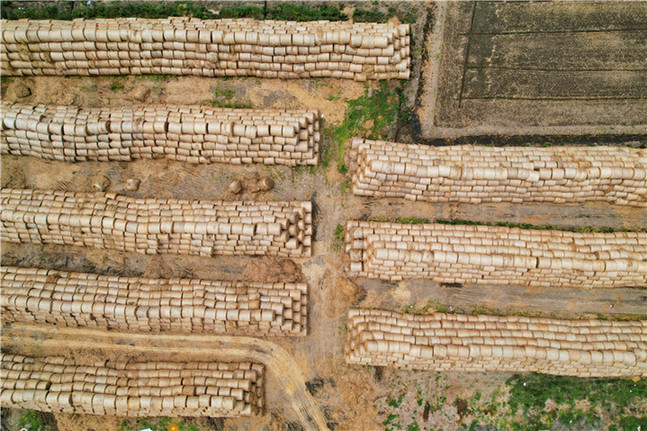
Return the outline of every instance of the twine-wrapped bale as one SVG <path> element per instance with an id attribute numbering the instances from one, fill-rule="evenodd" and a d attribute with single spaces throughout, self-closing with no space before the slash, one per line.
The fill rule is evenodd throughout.
<path id="1" fill-rule="evenodd" d="M 185 17 L 162 19 L 125 18 L 63 21 L 53 20 L 2 20 L 2 41 L 0 55 L 0 65 L 4 74 L 13 76 L 52 75 L 129 75 L 162 74 L 208 76 L 255 76 L 263 78 L 299 78 L 330 77 L 364 81 L 368 79 L 408 79 L 410 71 L 410 28 L 409 24 L 332 22 L 326 21 L 300 22 L 245 19 L 227 19 L 203 20 Z"/>
<path id="2" fill-rule="evenodd" d="M 407 224 L 376 222 L 349 221 L 346 230 L 346 249 L 350 256 L 350 275 L 394 281 L 417 278 L 430 279 L 438 283 L 485 284 L 543 287 L 571 287 L 586 288 L 647 287 L 647 232 L 623 232 L 605 233 L 526 229 L 488 226 L 433 224 Z"/>
<path id="3" fill-rule="evenodd" d="M 139 159 L 164 158 L 193 163 L 226 163 L 237 164 L 260 163 L 292 166 L 317 164 L 320 140 L 319 111 L 235 109 L 165 105 L 161 106 L 136 106 L 124 108 L 84 108 L 50 105 L 32 105 L 4 102 L 0 116 L 2 127 L 0 147 L 3 154 L 35 156 L 45 159 L 73 162 L 82 161 L 129 161 Z"/>
<path id="4" fill-rule="evenodd" d="M 0 193 L 2 232 L 3 240 L 17 243 L 54 244 L 93 247 L 146 254 L 168 253 L 205 256 L 222 255 L 266 255 L 297 258 L 310 256 L 312 235 L 312 202 L 237 202 L 166 199 L 137 199 L 111 193 L 77 193 L 57 191 L 43 191 L 5 188 Z"/>
<path id="5" fill-rule="evenodd" d="M 647 150 L 627 147 L 486 147 L 467 145 L 436 147 L 367 140 L 354 138 L 351 152 L 352 188 L 354 194 L 378 198 L 396 198 L 432 202 L 456 202 L 477 204 L 485 202 L 547 202 L 551 203 L 600 202 L 647 208 Z"/>
<path id="6" fill-rule="evenodd" d="M 587 377 L 647 376 L 647 321 L 565 320 L 510 316 L 464 315 L 437 313 L 426 315 L 415 315 L 371 309 L 354 309 L 349 311 L 347 324 L 348 332 L 345 349 L 348 363 L 355 364 L 441 371 L 475 371 L 536 372 L 548 374 Z"/>
<path id="7" fill-rule="evenodd" d="M 50 324 L 72 327 L 90 327 L 131 332 L 166 332 L 206 334 L 304 336 L 307 332 L 307 285 L 303 283 L 255 283 L 191 279 L 155 279 L 98 275 L 86 273 L 74 273 L 34 268 L 2 267 L 0 271 L 0 308 L 4 322 L 20 322 Z"/>
<path id="8" fill-rule="evenodd" d="M 111 361 L 85 362 L 81 360 L 52 356 L 34 357 L 2 353 L 0 357 L 1 374 L 0 391 L 0 401 L 2 408 L 32 409 L 46 412 L 141 417 L 155 416 L 224 417 L 250 416 L 259 414 L 264 404 L 264 368 L 262 364 L 213 362 Z"/>

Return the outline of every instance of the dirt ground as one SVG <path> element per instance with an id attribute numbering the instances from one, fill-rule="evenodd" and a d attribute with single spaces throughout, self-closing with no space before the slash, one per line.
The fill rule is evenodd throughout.
<path id="1" fill-rule="evenodd" d="M 391 399 L 419 381 L 427 401 L 440 407 L 431 413 L 415 407 L 416 399 L 407 394 L 401 401 L 423 429 L 455 429 L 466 423 L 459 399 L 469 399 L 479 393 L 489 395 L 511 376 L 504 373 L 416 373 L 345 365 L 343 354 L 346 311 L 353 306 L 399 308 L 405 305 L 422 306 L 431 300 L 449 307 L 469 311 L 472 304 L 493 309 L 542 313 L 555 312 L 571 317 L 589 313 L 634 313 L 647 310 L 644 295 L 634 289 L 597 292 L 590 301 L 580 301 L 581 291 L 516 289 L 515 293 L 492 288 L 487 296 L 478 288 L 467 286 L 462 291 L 422 281 L 387 283 L 361 279 L 349 280 L 344 275 L 346 256 L 333 231 L 349 219 L 376 216 L 396 217 L 401 216 L 540 224 L 551 224 L 556 227 L 601 226 L 640 228 L 647 226 L 647 211 L 596 205 L 466 205 L 426 204 L 353 197 L 333 162 L 326 168 L 290 168 L 279 166 L 190 165 L 166 160 L 141 160 L 129 163 L 88 162 L 72 164 L 26 157 L 2 156 L 1 187 L 49 189 L 92 192 L 97 178 L 108 177 L 110 190 L 141 198 L 233 199 L 225 187 L 234 177 L 246 181 L 266 174 L 275 180 L 275 188 L 267 192 L 244 192 L 242 199 L 265 200 L 308 200 L 314 202 L 314 242 L 312 258 L 295 260 L 219 256 L 208 258 L 166 255 L 152 256 L 73 247 L 2 244 L 2 264 L 67 270 L 151 277 L 185 277 L 261 281 L 306 281 L 309 285 L 309 336 L 302 338 L 269 338 L 263 348 L 269 362 L 273 351 L 278 357 L 270 368 L 266 386 L 267 408 L 263 417 L 247 419 L 182 419 L 200 429 L 253 430 L 306 430 L 310 419 L 316 424 L 319 414 L 331 430 L 384 430 Z M 225 80 L 191 77 L 125 77 L 75 78 L 39 77 L 7 80 L 2 85 L 3 100 L 99 107 L 139 104 L 205 104 L 225 93 L 234 103 L 262 108 L 297 108 L 320 109 L 326 124 L 337 124 L 343 120 L 347 102 L 364 94 L 366 83 L 323 79 L 283 81 L 235 78 Z M 226 337 L 196 337 L 173 335 L 166 337 L 126 336 L 89 330 L 79 342 L 65 328 L 42 329 L 18 325 L 3 330 L 3 349 L 33 353 L 57 352 L 87 358 L 126 356 L 144 360 L 175 353 L 191 359 L 212 360 L 237 347 Z M 124 418 L 56 414 L 56 428 L 63 431 L 118 430 Z M 126 180 L 132 177 L 141 181 L 138 191 L 124 192 Z M 27 86 L 32 92 L 28 97 L 16 97 L 17 86 Z M 124 429 L 140 430 L 135 420 L 129 419 Z M 324 149 L 334 145 L 329 137 L 324 137 Z M 243 341 L 232 355 L 245 351 Z M 415 95 L 416 87 L 406 90 Z"/>

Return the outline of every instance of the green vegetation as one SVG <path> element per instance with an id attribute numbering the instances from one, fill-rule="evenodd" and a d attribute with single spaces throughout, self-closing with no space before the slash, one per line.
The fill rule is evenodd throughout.
<path id="1" fill-rule="evenodd" d="M 622 430 L 626 431 L 630 431 L 647 430 L 647 416 L 635 417 L 637 416 L 624 416 L 619 420 L 619 424 Z M 608 428 L 611 429 L 611 427 Z"/>
<path id="2" fill-rule="evenodd" d="M 504 222 L 479 222 L 467 220 L 455 220 L 435 219 L 436 223 L 452 225 L 472 225 L 495 226 L 540 230 L 557 230 L 579 232 L 599 232 L 603 233 L 622 232 L 630 232 L 647 231 L 647 228 L 637 229 L 629 229 L 625 228 L 617 229 L 610 227 L 597 227 L 587 226 L 575 228 L 567 228 L 555 227 L 551 225 L 539 225 Z"/>
<path id="3" fill-rule="evenodd" d="M 26 410 L 24 414 L 20 418 L 17 425 L 21 428 L 25 427 L 29 427 L 30 431 L 40 431 L 44 429 L 40 412 L 32 410 Z"/>
<path id="4" fill-rule="evenodd" d="M 202 430 L 195 425 L 186 423 L 182 421 L 166 417 L 160 418 L 139 418 L 133 423 L 128 420 L 124 421 L 120 426 L 119 431 L 138 431 L 144 429 L 149 428 L 153 431 L 168 431 L 169 425 L 173 424 L 177 425 L 179 431 L 200 431 Z"/>
<path id="5" fill-rule="evenodd" d="M 414 371 L 396 371 L 391 373 L 387 379 L 386 384 L 393 389 L 392 395 L 379 399 L 375 405 L 379 415 L 385 418 L 382 422 L 386 430 L 396 430 L 421 431 L 420 423 L 428 422 L 430 413 L 440 412 L 447 401 L 447 397 L 437 395 L 448 387 L 439 385 L 440 373 L 421 372 Z"/>
<path id="6" fill-rule="evenodd" d="M 317 8 L 310 8 L 310 7 L 293 3 L 280 3 L 275 7 L 268 10 L 267 19 L 282 20 L 309 21 L 323 20 L 338 21 L 344 21 L 349 18 L 337 7 L 329 5 L 323 5 Z"/>
<path id="7" fill-rule="evenodd" d="M 390 413 L 387 417 L 381 424 L 385 426 L 385 431 L 393 431 L 401 429 L 400 426 L 401 426 L 399 420 L 398 422 L 399 416 L 399 415 Z"/>
<path id="8" fill-rule="evenodd" d="M 353 22 L 373 22 L 384 23 L 393 17 L 397 17 L 403 23 L 407 23 L 411 24 L 416 22 L 419 13 L 418 9 L 408 4 L 403 8 L 403 12 L 399 12 L 395 7 L 389 7 L 384 13 L 384 9 L 379 8 L 377 3 L 373 2 L 373 8 L 367 9 L 358 8 L 353 11 Z"/>
<path id="9" fill-rule="evenodd" d="M 406 104 L 406 98 L 403 93 L 402 84 L 390 84 L 382 80 L 377 89 L 373 90 L 367 85 L 364 94 L 357 99 L 349 100 L 344 119 L 341 124 L 332 128 L 329 132 L 336 145 L 336 158 L 338 171 L 343 174 L 347 173 L 348 169 L 344 162 L 345 154 L 344 144 L 352 137 L 361 136 L 370 139 L 386 139 L 390 131 L 396 129 L 399 121 L 408 121 L 409 113 L 404 108 Z"/>
<path id="10" fill-rule="evenodd" d="M 345 229 L 343 225 L 339 224 L 335 227 L 334 233 L 334 237 L 332 245 L 332 249 L 335 251 L 340 251 L 344 243 L 345 237 Z"/>
<path id="11" fill-rule="evenodd" d="M 96 80 L 92 80 L 86 84 L 84 84 L 80 86 L 80 90 L 84 92 L 88 92 L 92 93 L 97 91 L 97 82 Z"/>
<path id="12" fill-rule="evenodd" d="M 111 92 L 119 92 L 124 91 L 125 85 L 125 78 L 116 78 L 111 81 L 110 88 Z"/>
<path id="13" fill-rule="evenodd" d="M 371 217 L 367 221 L 388 222 L 392 222 L 406 224 L 424 224 L 435 223 L 451 225 L 484 226 L 496 226 L 525 229 L 546 230 L 559 230 L 573 232 L 598 232 L 602 233 L 623 232 L 646 232 L 647 228 L 637 229 L 631 229 L 623 228 L 617 229 L 607 226 L 596 227 L 590 226 L 584 226 L 576 228 L 566 228 L 554 226 L 548 224 L 542 225 L 536 225 L 528 223 L 492 222 L 485 222 L 469 220 L 451 220 L 441 219 L 431 220 L 426 218 L 414 217 L 398 217 L 394 219 L 387 217 Z"/>
<path id="14" fill-rule="evenodd" d="M 399 217 L 395 219 L 396 224 L 397 223 L 408 224 L 429 224 L 430 220 L 426 218 L 408 217 Z"/>
<path id="15" fill-rule="evenodd" d="M 366 221 L 387 222 L 392 222 L 406 224 L 425 224 L 434 223 L 450 225 L 494 226 L 525 229 L 540 230 L 556 230 L 578 232 L 597 232 L 602 233 L 625 232 L 646 232 L 647 228 L 635 229 L 622 228 L 618 229 L 610 227 L 597 227 L 587 226 L 575 228 L 570 228 L 558 227 L 550 225 L 536 225 L 525 223 L 497 222 L 483 222 L 458 219 L 454 220 L 440 219 L 431 220 L 426 218 L 410 217 L 400 217 L 393 219 L 382 216 L 373 216 Z"/>
<path id="16" fill-rule="evenodd" d="M 206 101 L 213 106 L 223 108 L 244 108 L 248 109 L 253 108 L 253 104 L 249 100 L 243 101 L 237 101 L 233 100 L 235 94 L 235 90 L 226 88 L 222 88 L 214 87 L 212 90 L 214 97 Z"/>
<path id="17" fill-rule="evenodd" d="M 386 216 L 372 216 L 367 218 L 367 221 L 372 222 L 390 222 L 391 220 L 392 219 Z"/>
<path id="18" fill-rule="evenodd" d="M 358 8 L 354 10 L 353 15 L 353 22 L 372 22 L 383 23 L 388 21 L 388 17 L 386 13 L 381 12 L 376 6 L 372 9 L 364 9 Z"/>
<path id="19" fill-rule="evenodd" d="M 419 15 L 419 10 L 416 8 L 409 5 L 405 8 L 404 14 L 399 14 L 397 15 L 401 22 L 406 23 L 412 24 L 416 22 L 417 18 Z M 391 7 L 389 10 L 389 14 L 396 15 L 394 11 L 393 14 Z M 413 38 L 412 41 L 413 43 Z"/>
<path id="20" fill-rule="evenodd" d="M 466 430 L 491 429 L 515 431 L 561 429 L 589 429 L 630 430 L 646 429 L 647 416 L 644 415 L 643 404 L 647 396 L 647 381 L 641 380 L 563 377 L 539 374 L 516 374 L 506 380 L 504 376 L 496 383 L 476 373 L 463 376 L 458 382 L 443 373 L 422 371 L 390 371 L 385 377 L 386 386 L 392 388 L 391 394 L 377 400 L 375 406 L 384 426 L 391 430 L 417 430 L 421 424 L 439 420 L 449 421 L 448 427 L 452 429 L 456 427 Z M 453 391 L 461 394 L 460 398 L 449 399 L 444 396 L 451 387 Z M 486 387 L 485 392 L 481 392 L 480 388 Z"/>
<path id="21" fill-rule="evenodd" d="M 136 76 L 135 79 L 140 80 L 147 80 L 155 82 L 162 82 L 167 81 L 176 80 L 180 77 L 178 75 L 164 74 L 149 74 L 151 75 L 146 75 Z"/>
<path id="22" fill-rule="evenodd" d="M 1 15 L 2 19 L 47 19 L 70 20 L 78 18 L 92 19 L 101 18 L 135 17 L 148 18 L 165 18 L 171 16 L 189 16 L 202 19 L 233 18 L 247 18 L 281 20 L 310 21 L 320 20 L 341 21 L 348 20 L 348 16 L 341 12 L 340 8 L 330 5 L 322 5 L 318 7 L 311 7 L 288 2 L 279 4 L 270 8 L 254 6 L 223 6 L 217 14 L 204 6 L 195 4 L 189 1 L 169 2 L 145 2 L 141 3 L 115 2 L 87 5 L 79 2 L 75 8 L 73 2 L 60 2 L 56 4 L 43 7 L 32 6 L 26 7 L 18 1 L 2 1 Z"/>
<path id="23" fill-rule="evenodd" d="M 247 6 L 232 6 L 234 7 L 223 6 L 220 10 L 218 14 L 219 18 L 252 18 L 260 20 L 264 19 L 266 11 L 265 8 L 256 6 L 249 5 Z"/>
<path id="24" fill-rule="evenodd" d="M 604 417 L 618 417 L 622 415 L 627 424 L 631 424 L 642 419 L 625 415 L 635 400 L 643 400 L 647 398 L 647 381 L 641 380 L 636 382 L 624 379 L 609 379 L 593 378 L 587 379 L 572 377 L 546 375 L 533 373 L 526 375 L 515 375 L 506 381 L 506 385 L 510 388 L 510 396 L 508 403 L 513 414 L 519 411 L 524 412 L 525 423 L 522 429 L 546 429 L 552 427 L 556 420 L 566 425 L 585 424 L 599 424 Z M 591 407 L 585 409 L 578 405 L 578 401 L 587 401 Z M 558 406 L 550 409 L 546 404 L 549 399 Z M 638 429 L 625 426 L 621 424 L 624 429 Z"/>
<path id="25" fill-rule="evenodd" d="M 424 306 L 418 308 L 413 304 L 408 304 L 401 308 L 401 311 L 406 314 L 422 315 L 429 314 L 433 310 L 438 312 L 445 313 L 448 311 L 448 306 L 444 304 L 441 304 L 433 300 L 428 300 Z"/>
<path id="26" fill-rule="evenodd" d="M 2 19 L 9 19 L 13 20 L 26 18 L 33 19 L 45 19 L 72 20 L 78 18 L 92 19 L 101 18 L 133 17 L 150 18 L 166 18 L 170 16 L 189 16 L 202 19 L 215 18 L 215 15 L 203 6 L 195 5 L 191 2 L 182 1 L 174 2 L 145 2 L 141 3 L 127 2 L 110 2 L 103 4 L 86 5 L 80 2 L 58 2 L 53 5 L 42 7 L 31 6 L 25 7 L 24 3 L 17 1 L 1 1 L 1 14 Z"/>
<path id="27" fill-rule="evenodd" d="M 308 21 L 324 20 L 337 21 L 343 21 L 348 20 L 348 16 L 342 13 L 340 9 L 334 6 L 328 5 L 322 5 L 316 8 L 312 8 L 308 6 L 291 3 L 281 3 L 272 8 L 253 6 L 244 6 L 222 7 L 219 12 L 219 18 L 247 18 L 281 20 Z"/>
<path id="28" fill-rule="evenodd" d="M 319 164 L 315 167 L 315 171 L 319 166 L 324 170 L 328 168 L 335 148 L 331 148 L 330 144 L 333 140 L 332 135 L 333 130 L 334 132 L 335 127 L 328 124 L 324 118 L 321 118 L 320 121 L 321 138 L 320 149 L 320 153 Z"/>

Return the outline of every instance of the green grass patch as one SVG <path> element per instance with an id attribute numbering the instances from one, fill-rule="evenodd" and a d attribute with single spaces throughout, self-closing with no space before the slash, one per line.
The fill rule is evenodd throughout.
<path id="1" fill-rule="evenodd" d="M 162 82 L 174 80 L 178 80 L 179 76 L 178 75 L 164 74 L 149 74 L 151 75 L 146 75 L 136 76 L 135 79 L 140 80 L 147 80 L 155 82 Z"/>
<path id="2" fill-rule="evenodd" d="M 448 312 L 448 306 L 444 304 L 441 304 L 433 300 L 429 300 L 422 306 L 417 308 L 415 304 L 408 304 L 402 307 L 401 310 L 404 314 L 422 315 L 428 314 L 433 311 L 444 313 Z"/>
<path id="3" fill-rule="evenodd" d="M 338 224 L 335 229 L 334 232 L 334 236 L 332 246 L 333 251 L 337 251 L 341 250 L 345 240 L 345 228 L 342 224 Z"/>
<path id="4" fill-rule="evenodd" d="M 123 78 L 116 78 L 111 81 L 110 87 L 109 87 L 112 92 L 120 92 L 124 91 L 125 87 L 125 79 Z"/>
<path id="5" fill-rule="evenodd" d="M 523 429 L 544 429 L 551 428 L 556 420 L 566 425 L 573 426 L 584 423 L 594 425 L 600 423 L 604 417 L 615 418 L 625 414 L 635 401 L 647 398 L 647 381 L 641 380 L 636 382 L 626 379 L 582 378 L 563 376 L 556 376 L 533 373 L 525 375 L 514 375 L 506 381 L 506 385 L 510 388 L 509 405 L 513 414 L 518 411 L 524 412 L 524 418 L 526 422 Z M 578 401 L 587 400 L 591 407 L 584 410 L 575 406 Z M 624 416 L 631 426 L 642 418 Z M 557 404 L 556 410 L 548 409 L 546 405 L 548 399 Z M 627 428 L 621 423 L 622 429 L 638 429 L 632 427 Z"/>
<path id="6" fill-rule="evenodd" d="M 34 6 L 25 6 L 24 2 L 14 1 L 2 1 L 0 14 L 3 19 L 13 20 L 26 18 L 31 19 L 44 19 L 71 20 L 79 18 L 91 19 L 102 18 L 136 17 L 147 18 L 166 18 L 170 16 L 188 16 L 203 19 L 211 19 L 217 17 L 205 7 L 184 1 L 172 2 L 145 2 L 141 3 L 127 2 L 110 2 L 103 4 L 94 4 L 88 5 L 78 2 L 74 8 L 76 2 L 58 2 L 54 5 L 50 5 L 42 7 Z"/>
<path id="7" fill-rule="evenodd" d="M 550 225 L 536 225 L 524 223 L 496 222 L 482 222 L 467 220 L 456 220 L 436 219 L 435 222 L 440 224 L 455 225 L 497 226 L 502 227 L 541 230 L 556 230 L 578 232 L 597 232 L 602 233 L 625 232 L 643 232 L 647 231 L 647 228 L 635 229 L 631 229 L 623 228 L 617 229 L 610 227 L 597 227 L 587 226 L 575 228 L 567 228 L 557 227 Z"/>
<path id="8" fill-rule="evenodd" d="M 391 413 L 387 416 L 387 417 L 382 423 L 384 426 L 385 431 L 390 431 L 399 430 L 400 428 L 399 415 Z"/>
<path id="9" fill-rule="evenodd" d="M 563 376 L 554 376 L 535 373 L 524 375 L 514 375 L 505 382 L 510 388 L 509 406 L 514 410 L 519 409 L 544 408 L 549 399 L 558 404 L 564 404 L 574 407 L 577 400 L 587 400 L 592 404 L 607 409 L 614 407 L 618 409 L 628 408 L 635 399 L 647 399 L 647 380 L 640 380 L 636 382 L 627 379 L 582 378 Z"/>
<path id="10" fill-rule="evenodd" d="M 412 24 L 416 22 L 419 15 L 419 10 L 416 8 L 408 5 L 405 9 L 405 12 L 402 14 L 397 14 L 394 12 L 391 14 L 396 15 L 397 15 L 401 22 L 404 23 Z M 388 12 L 391 13 L 391 11 Z"/>
<path id="11" fill-rule="evenodd" d="M 330 134 L 335 144 L 337 168 L 340 173 L 345 174 L 349 171 L 345 163 L 345 151 L 344 144 L 352 137 L 359 136 L 370 139 L 386 139 L 390 131 L 397 127 L 398 121 L 409 119 L 409 113 L 403 108 L 406 104 L 406 99 L 403 93 L 402 84 L 391 84 L 383 80 L 374 91 L 367 84 L 364 94 L 357 99 L 349 100 L 344 119 L 340 125 L 331 127 Z"/>
<path id="12" fill-rule="evenodd" d="M 59 2 L 55 5 L 26 7 L 18 1 L 2 1 L 1 18 L 14 20 L 26 18 L 31 19 L 44 19 L 71 20 L 79 18 L 91 19 L 102 18 L 136 17 L 147 18 L 166 18 L 170 16 L 188 16 L 203 19 L 234 18 L 247 18 L 280 20 L 311 21 L 319 20 L 342 21 L 348 20 L 348 16 L 342 12 L 339 7 L 328 5 L 313 7 L 288 2 L 279 4 L 270 8 L 255 6 L 223 6 L 217 14 L 211 11 L 206 7 L 189 1 L 169 2 L 145 2 L 141 3 L 119 2 L 111 2 L 104 4 L 94 4 L 88 5 L 78 2 L 76 7 L 72 8 L 73 2 Z"/>
<path id="13" fill-rule="evenodd" d="M 353 15 L 353 22 L 370 22 L 383 23 L 387 22 L 389 18 L 387 14 L 381 11 L 376 7 L 370 9 L 366 9 L 358 8 L 354 10 Z"/>
<path id="14" fill-rule="evenodd" d="M 22 428 L 25 427 L 29 427 L 30 431 L 40 431 L 44 429 L 44 427 L 41 416 L 40 412 L 32 410 L 26 410 L 24 414 L 20 418 L 18 422 L 18 427 Z"/>
<path id="15" fill-rule="evenodd" d="M 256 19 L 261 20 L 265 18 L 265 8 L 256 6 L 249 5 L 247 6 L 232 6 L 234 7 L 223 6 L 219 11 L 218 18 L 252 18 Z"/>
<path id="16" fill-rule="evenodd" d="M 309 21 L 323 20 L 338 21 L 343 21 L 348 20 L 348 16 L 341 12 L 340 8 L 329 5 L 323 5 L 316 8 L 312 8 L 308 6 L 288 2 L 286 3 L 281 3 L 268 10 L 267 19 L 280 20 Z"/>
<path id="17" fill-rule="evenodd" d="M 410 217 L 399 217 L 395 219 L 396 224 L 397 223 L 406 224 L 428 224 L 432 222 L 428 219 L 426 218 Z"/>
<path id="18" fill-rule="evenodd" d="M 444 418 L 448 420 L 446 429 L 461 429 L 465 430 L 488 429 L 519 431 L 534 431 L 556 429 L 592 429 L 613 431 L 647 429 L 647 417 L 641 407 L 647 396 L 647 381 L 616 378 L 583 378 L 547 375 L 534 373 L 513 375 L 507 379 L 495 379 L 496 383 L 484 381 L 479 376 L 467 375 L 460 381 L 449 379 L 444 373 L 421 371 L 394 371 L 385 380 L 385 387 L 389 389 L 388 393 L 376 400 L 375 408 L 385 429 L 415 430 L 417 424 L 424 424 Z M 454 415 L 459 409 L 458 398 L 447 399 L 446 394 L 451 391 L 462 394 L 466 403 L 463 407 L 463 415 Z M 487 392 L 483 393 L 479 389 L 487 386 Z"/>
<path id="19" fill-rule="evenodd" d="M 647 416 L 638 417 L 636 416 L 623 416 L 619 421 L 620 429 L 626 431 L 630 431 L 647 430 Z M 611 427 L 608 428 L 611 430 Z"/>
<path id="20" fill-rule="evenodd" d="M 391 220 L 391 218 L 386 216 L 372 216 L 367 218 L 367 221 L 372 222 L 390 222 Z"/>
<path id="21" fill-rule="evenodd" d="M 402 393 L 396 398 L 389 398 L 387 401 L 387 405 L 391 406 L 389 407 L 397 408 L 401 405 L 406 393 Z"/>
<path id="22" fill-rule="evenodd" d="M 213 98 L 205 101 L 215 107 L 226 108 L 249 109 L 254 107 L 250 100 L 242 101 L 233 100 L 235 94 L 235 90 L 226 88 L 219 88 L 215 87 L 217 88 L 212 88 Z"/>
<path id="23" fill-rule="evenodd" d="M 74 2 L 60 2 L 50 5 L 25 7 L 21 1 L 1 1 L 0 15 L 4 19 L 51 19 L 62 20 L 130 17 L 151 18 L 166 18 L 172 16 L 187 16 L 203 19 L 240 18 L 304 21 L 326 20 L 333 21 L 345 21 L 350 18 L 338 6 L 325 4 L 315 7 L 288 2 L 277 4 L 271 7 L 249 5 L 233 6 L 223 6 L 216 14 L 204 6 L 188 1 L 166 2 L 112 2 L 87 5 L 82 2 L 77 2 L 75 7 L 72 7 Z M 358 22 L 384 22 L 396 15 L 403 23 L 413 23 L 417 20 L 418 12 L 417 8 L 406 7 L 401 14 L 391 6 L 385 13 L 374 3 L 374 7 L 367 9 L 358 8 L 353 13 L 353 21 Z"/>
<path id="24" fill-rule="evenodd" d="M 219 12 L 219 18 L 252 18 L 260 20 L 266 19 L 277 20 L 310 21 L 322 20 L 337 21 L 344 21 L 348 20 L 348 16 L 342 12 L 340 8 L 330 5 L 322 5 L 318 7 L 313 7 L 287 2 L 285 3 L 280 3 L 275 6 L 270 8 L 255 6 L 244 6 L 222 7 Z"/>
<path id="25" fill-rule="evenodd" d="M 393 17 L 397 17 L 402 23 L 407 23 L 412 24 L 416 22 L 418 17 L 420 14 L 418 8 L 412 7 L 409 3 L 399 11 L 394 7 L 388 7 L 385 13 L 384 8 L 380 8 L 377 3 L 373 3 L 374 7 L 365 9 L 363 8 L 358 8 L 353 11 L 353 22 L 369 22 L 384 23 Z"/>

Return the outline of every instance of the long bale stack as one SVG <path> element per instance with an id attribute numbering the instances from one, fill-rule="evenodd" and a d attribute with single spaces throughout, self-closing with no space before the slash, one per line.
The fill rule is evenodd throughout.
<path id="1" fill-rule="evenodd" d="M 71 162 L 84 161 L 129 161 L 137 159 L 166 158 L 193 163 L 226 163 L 237 164 L 260 163 L 292 166 L 317 164 L 320 140 L 318 111 L 288 110 L 220 109 L 205 107 L 188 107 L 170 105 L 87 109 L 69 106 L 13 104 L 3 103 L 0 117 L 2 128 L 0 147 L 3 154 L 24 155 Z"/>
<path id="2" fill-rule="evenodd" d="M 303 283 L 251 283 L 188 279 L 154 279 L 62 272 L 53 270 L 33 268 L 1 267 L 0 272 L 0 309 L 4 322 L 32 322 L 72 327 L 92 327 L 105 329 L 151 333 L 165 331 L 200 334 L 266 335 L 304 336 L 307 332 L 307 285 Z"/>
<path id="3" fill-rule="evenodd" d="M 348 311 L 347 363 L 355 364 L 441 371 L 477 371 L 538 372 L 547 374 L 590 377 L 647 376 L 647 321 L 564 320 L 508 316 L 434 314 L 426 315 L 413 315 L 381 310 L 356 309 Z"/>
<path id="4" fill-rule="evenodd" d="M 3 240 L 17 243 L 54 244 L 93 247 L 146 254 L 170 253 L 202 256 L 225 255 L 266 255 L 297 258 L 310 256 L 312 235 L 312 202 L 236 202 L 166 199 L 139 199 L 108 193 L 80 193 L 15 189 L 3 189 L 0 193 L 2 232 Z"/>
<path id="5" fill-rule="evenodd" d="M 354 194 L 379 198 L 397 198 L 433 202 L 457 202 L 477 204 L 484 202 L 544 202 L 559 203 L 596 201 L 647 208 L 647 150 L 622 147 L 486 147 L 467 145 L 436 147 L 367 140 L 355 138 L 352 144 L 352 185 Z"/>
<path id="6" fill-rule="evenodd" d="M 182 17 L 163 19 L 126 18 L 64 21 L 50 20 L 30 20 L 2 21 L 1 68 L 6 75 L 22 76 L 39 75 L 128 75 L 163 74 L 207 76 L 255 76 L 263 78 L 303 78 L 326 77 L 350 79 L 361 81 L 369 79 L 408 79 L 410 66 L 410 28 L 408 24 L 331 22 L 327 21 L 302 22 L 243 19 L 202 20 Z"/>
<path id="7" fill-rule="evenodd" d="M 264 404 L 263 382 L 264 376 L 264 365 L 251 363 L 131 361 L 110 361 L 88 362 L 54 356 L 34 357 L 10 354 L 1 354 L 1 364 L 0 401 L 3 408 L 31 409 L 48 412 L 145 417 L 149 416 L 232 417 L 257 415 L 262 409 Z"/>
<path id="8" fill-rule="evenodd" d="M 350 275 L 394 281 L 413 278 L 430 279 L 438 283 L 483 284 L 547 287 L 610 288 L 619 287 L 647 287 L 647 232 L 584 233 L 553 230 L 540 230 L 486 226 L 431 224 L 422 225 L 374 222 L 349 221 L 346 230 L 346 249 L 350 256 Z"/>

